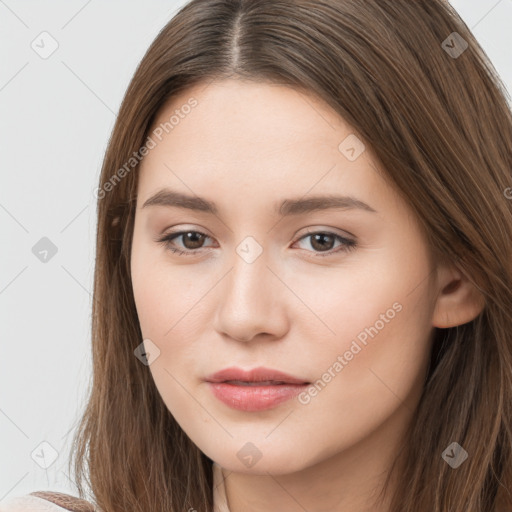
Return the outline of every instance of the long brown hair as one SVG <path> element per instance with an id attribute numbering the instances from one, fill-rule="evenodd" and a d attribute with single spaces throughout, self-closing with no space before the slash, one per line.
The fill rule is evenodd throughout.
<path id="1" fill-rule="evenodd" d="M 74 439 L 74 464 L 80 496 L 86 498 L 85 481 L 97 506 L 107 512 L 212 511 L 212 462 L 191 442 L 164 404 L 146 367 L 133 354 L 142 340 L 130 278 L 130 256 L 138 180 L 138 165 L 125 163 L 144 145 L 160 107 L 177 93 L 202 82 L 228 77 L 282 84 L 316 94 L 349 123 L 380 160 L 390 180 L 405 197 L 425 229 L 433 251 L 456 264 L 485 297 L 485 308 L 474 321 L 453 328 L 437 329 L 426 384 L 403 451 L 404 463 L 392 504 L 392 512 L 502 512 L 501 506 L 511 506 L 512 470 L 512 166 L 512 117 L 506 90 L 488 58 L 464 22 L 446 1 L 436 0 L 193 0 L 181 9 L 160 32 L 139 65 L 128 88 L 105 155 L 98 191 L 98 218 L 92 330 L 93 375 L 88 402 Z M 462 465 L 454 470 L 440 456 L 454 440 L 470 455 Z"/>

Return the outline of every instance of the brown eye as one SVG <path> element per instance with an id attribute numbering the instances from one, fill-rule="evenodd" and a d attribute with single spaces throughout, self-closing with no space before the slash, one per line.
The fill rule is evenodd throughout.
<path id="1" fill-rule="evenodd" d="M 354 240 L 351 240 L 334 233 L 326 232 L 311 232 L 300 238 L 299 242 L 305 239 L 310 239 L 310 245 L 314 252 L 326 254 L 317 254 L 317 256 L 327 256 L 335 254 L 339 252 L 347 252 L 355 248 L 357 244 Z M 337 250 L 333 250 L 334 245 L 337 241 L 341 242 L 339 247 Z"/>
<path id="2" fill-rule="evenodd" d="M 206 236 L 201 233 L 191 231 L 189 232 L 183 233 L 177 236 L 181 236 L 185 247 L 186 248 L 191 250 L 200 248 L 204 242 Z"/>
<path id="3" fill-rule="evenodd" d="M 305 239 L 310 239 L 311 252 L 316 253 L 316 256 L 328 256 L 333 255 L 339 252 L 347 252 L 355 248 L 357 244 L 354 240 L 347 239 L 337 234 L 328 232 L 313 232 L 307 234 L 299 239 L 299 242 Z M 205 240 L 211 237 L 203 233 L 191 230 L 171 233 L 157 241 L 163 243 L 167 249 L 174 253 L 182 255 L 193 255 L 201 249 L 203 249 Z M 182 249 L 176 246 L 176 239 L 181 241 L 182 245 Z M 336 242 L 340 243 L 338 249 L 334 249 Z"/>
<path id="4" fill-rule="evenodd" d="M 198 249 L 202 249 L 205 239 L 210 237 L 202 232 L 192 231 L 183 231 L 169 234 L 157 241 L 162 243 L 171 251 L 175 253 L 187 255 L 193 255 Z M 177 239 L 181 239 L 182 245 L 185 250 L 182 250 L 176 246 L 174 240 Z"/>
<path id="5" fill-rule="evenodd" d="M 321 251 L 333 249 L 332 248 L 335 242 L 335 237 L 332 235 L 321 233 L 311 235 L 311 246 L 317 250 Z"/>

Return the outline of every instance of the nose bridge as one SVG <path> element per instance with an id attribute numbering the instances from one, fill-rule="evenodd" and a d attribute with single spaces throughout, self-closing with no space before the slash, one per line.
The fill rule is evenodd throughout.
<path id="1" fill-rule="evenodd" d="M 230 283 L 236 294 L 240 294 L 242 299 L 247 295 L 260 295 L 263 291 L 257 288 L 264 289 L 268 284 L 268 275 L 270 272 L 267 266 L 269 262 L 267 253 L 259 243 L 252 237 L 246 237 L 236 248 L 236 256 L 233 257 L 233 267 Z"/>
<path id="2" fill-rule="evenodd" d="M 272 274 L 268 268 L 268 255 L 261 244 L 252 236 L 248 236 L 243 239 L 236 248 L 232 260 L 232 270 L 228 279 L 228 283 L 226 287 L 226 302 L 230 301 L 230 306 L 238 309 L 243 308 L 249 308 L 255 312 L 269 303 L 268 298 L 272 284 L 268 281 Z M 231 302 L 232 298 L 235 302 Z"/>
<path id="3" fill-rule="evenodd" d="M 235 249 L 235 253 L 230 261 L 231 265 L 231 270 L 224 280 L 217 316 L 217 329 L 234 338 L 248 340 L 260 333 L 265 333 L 280 336 L 280 332 L 285 325 L 284 306 L 279 288 L 283 286 L 268 267 L 271 263 L 268 257 L 268 253 L 254 237 L 248 236 L 243 239 Z"/>

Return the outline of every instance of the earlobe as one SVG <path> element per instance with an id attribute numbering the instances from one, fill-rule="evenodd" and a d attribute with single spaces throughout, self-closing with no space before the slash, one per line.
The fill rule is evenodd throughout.
<path id="1" fill-rule="evenodd" d="M 432 319 L 432 326 L 440 328 L 447 328 L 465 324 L 476 318 L 483 310 L 485 306 L 485 299 L 481 293 L 459 270 L 452 267 L 451 269 L 444 268 L 439 273 L 438 286 L 438 292 Z"/>

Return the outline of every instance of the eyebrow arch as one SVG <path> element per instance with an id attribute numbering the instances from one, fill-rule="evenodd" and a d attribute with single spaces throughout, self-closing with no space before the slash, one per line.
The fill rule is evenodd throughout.
<path id="1" fill-rule="evenodd" d="M 378 212 L 366 203 L 351 196 L 320 195 L 318 196 L 311 196 L 305 199 L 287 199 L 275 205 L 274 210 L 280 217 L 298 215 L 328 209 L 358 209 L 369 212 L 376 213 Z M 145 201 L 142 208 L 153 206 L 159 206 L 183 208 L 207 213 L 217 215 L 219 210 L 214 203 L 204 198 L 189 195 L 167 189 L 162 189 Z"/>

